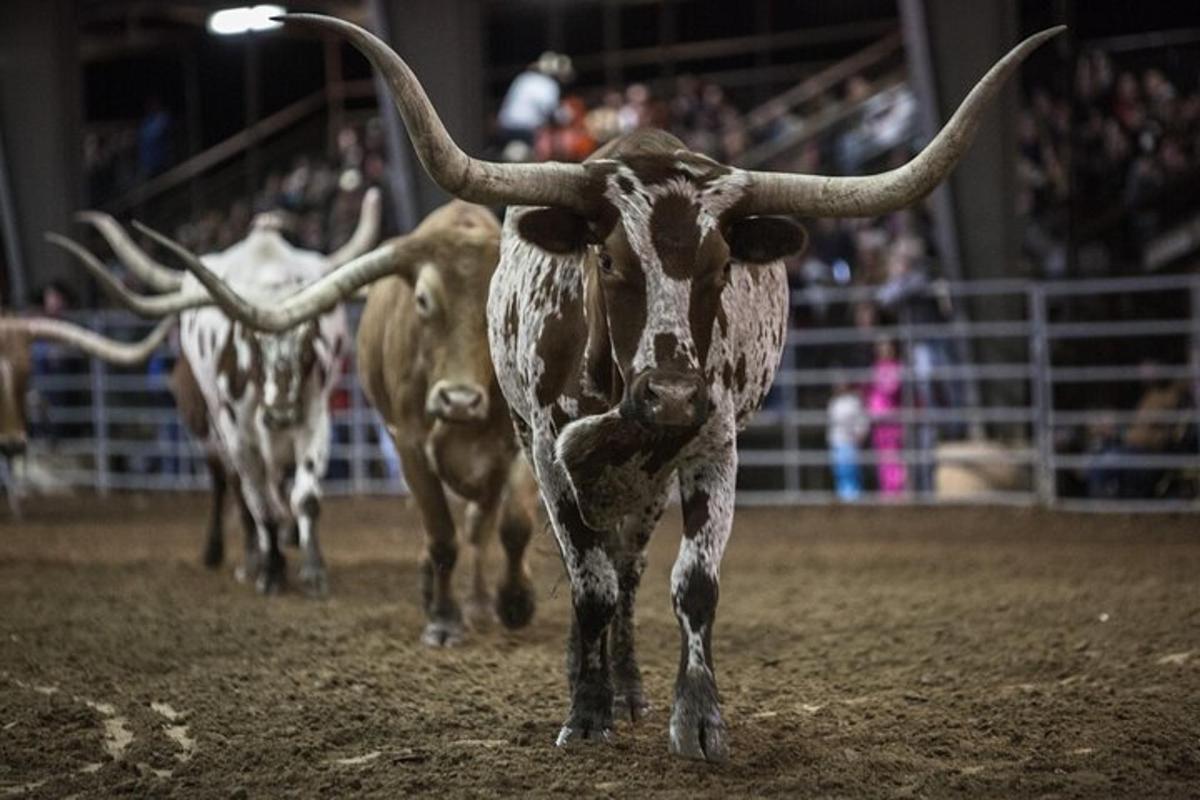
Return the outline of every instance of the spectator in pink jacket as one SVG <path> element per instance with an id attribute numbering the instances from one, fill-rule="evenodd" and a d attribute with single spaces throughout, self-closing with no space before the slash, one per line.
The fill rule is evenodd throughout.
<path id="1" fill-rule="evenodd" d="M 903 424 L 895 417 L 901 406 L 902 368 L 897 356 L 895 345 L 891 340 L 883 339 L 876 342 L 872 381 L 868 388 L 867 407 L 873 422 L 871 438 L 873 447 L 876 453 L 879 490 L 886 497 L 895 497 L 905 492 L 906 470 L 901 453 L 904 442 Z"/>

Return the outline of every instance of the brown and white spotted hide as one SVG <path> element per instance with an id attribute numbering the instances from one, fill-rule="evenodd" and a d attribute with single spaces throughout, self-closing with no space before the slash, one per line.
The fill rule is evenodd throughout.
<path id="1" fill-rule="evenodd" d="M 400 454 L 407 483 L 420 510 L 427 535 L 423 564 L 423 591 L 428 619 L 422 641 L 435 646 L 456 643 L 464 635 L 463 614 L 450 581 L 459 550 L 455 524 L 447 502 L 447 490 L 467 501 L 464 526 L 473 557 L 472 590 L 467 602 L 467 617 L 477 625 L 498 616 L 509 628 L 527 624 L 534 610 L 534 596 L 524 561 L 536 500 L 532 479 L 515 442 L 507 406 L 498 386 L 488 350 L 485 307 L 488 286 L 498 260 L 500 227 L 486 208 L 455 201 L 431 213 L 407 239 L 394 275 L 372 284 L 358 330 L 356 351 L 360 381 L 370 400 L 385 421 Z M 486 550 L 498 527 L 507 558 L 507 570 L 493 599 L 486 570 Z"/>
<path id="2" fill-rule="evenodd" d="M 274 592 L 283 585 L 286 572 L 278 538 L 280 531 L 294 528 L 305 556 L 299 576 L 307 592 L 323 595 L 328 585 L 316 530 L 320 506 L 320 482 L 328 462 L 330 434 L 329 397 L 341 373 L 348 335 L 344 309 L 339 305 L 315 320 L 306 321 L 277 334 L 252 331 L 213 306 L 185 311 L 180 318 L 180 348 L 203 399 L 209 430 L 208 440 L 230 479 L 237 482 L 244 520 L 251 522 L 257 537 L 247 542 L 246 563 L 239 573 L 255 581 L 260 592 Z M 291 247 L 274 229 L 259 226 L 243 241 L 224 252 L 204 257 L 206 263 L 232 285 L 263 302 L 283 297 L 324 274 L 328 267 L 324 255 Z M 195 279 L 188 275 L 185 288 Z"/>
<path id="3" fill-rule="evenodd" d="M 557 208 L 512 208 L 503 228 L 501 262 L 492 284 L 488 308 L 490 341 L 500 383 L 522 433 L 572 581 L 575 621 L 569 664 L 573 704 L 559 743 L 608 736 L 614 705 L 636 719 L 644 703 L 633 649 L 632 606 L 641 571 L 642 549 L 676 480 L 684 513 L 684 538 L 672 578 L 672 594 L 681 629 L 683 653 L 671 725 L 671 749 L 693 757 L 723 758 L 725 749 L 709 646 L 720 562 L 732 523 L 737 430 L 763 401 L 780 360 L 785 339 L 788 295 L 782 258 L 803 248 L 804 232 L 789 219 L 740 217 L 739 207 L 747 187 L 744 174 L 687 151 L 675 138 L 654 130 L 621 138 L 586 162 L 595 212 L 587 217 Z"/>

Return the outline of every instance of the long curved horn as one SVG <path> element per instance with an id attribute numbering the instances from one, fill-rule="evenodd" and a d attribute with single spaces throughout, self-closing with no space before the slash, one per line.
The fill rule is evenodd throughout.
<path id="1" fill-rule="evenodd" d="M 537 164 L 503 164 L 474 159 L 462 151 L 449 135 L 418 80 L 406 63 L 380 39 L 357 25 L 328 16 L 313 14 L 286 14 L 277 19 L 307 25 L 344 36 L 371 61 L 387 81 L 395 104 L 404 121 L 419 159 L 430 176 L 442 189 L 458 198 L 485 205 L 518 205 L 557 206 L 586 213 L 589 209 L 586 194 L 587 177 L 583 167 L 576 164 L 549 163 Z"/>
<path id="2" fill-rule="evenodd" d="M 835 177 L 748 171 L 751 180 L 747 196 L 746 214 L 791 214 L 805 216 L 873 216 L 890 212 L 910 205 L 930 192 L 947 176 L 970 145 L 983 112 L 1008 77 L 1029 54 L 1046 41 L 1065 30 L 1065 26 L 1057 26 L 1032 35 L 1014 48 L 992 67 L 975 86 L 936 137 L 914 158 L 903 166 L 877 175 L 857 177 Z"/>
<path id="3" fill-rule="evenodd" d="M 375 245 L 379 235 L 381 219 L 381 194 L 378 188 L 372 186 L 364 195 L 356 228 L 348 241 L 328 256 L 329 268 L 335 269 L 366 252 Z"/>
<path id="4" fill-rule="evenodd" d="M 149 358 L 167 336 L 177 320 L 173 316 L 159 322 L 152 332 L 140 341 L 132 343 L 118 342 L 66 321 L 43 317 L 18 318 L 14 317 L 0 317 L 0 330 L 22 333 L 32 338 L 53 341 L 77 348 L 90 355 L 110 363 L 127 366 L 140 363 Z"/>
<path id="5" fill-rule="evenodd" d="M 55 233 L 48 233 L 44 236 L 48 242 L 65 250 L 77 258 L 110 297 L 130 310 L 144 317 L 155 318 L 166 316 L 187 309 L 202 306 L 212 302 L 207 292 L 195 286 L 192 290 L 181 290 L 171 294 L 148 297 L 131 291 L 115 278 L 93 254 L 73 240 Z"/>
<path id="6" fill-rule="evenodd" d="M 135 221 L 137 229 L 177 255 L 187 270 L 193 273 L 211 295 L 212 300 L 232 318 L 253 329 L 280 333 L 301 322 L 318 316 L 352 295 L 361 287 L 395 272 L 398 265 L 411 261 L 420 248 L 413 237 L 401 237 L 390 241 L 326 274 L 281 302 L 266 306 L 256 304 L 243 298 L 188 250 L 173 240 Z"/>
<path id="7" fill-rule="evenodd" d="M 177 271 L 169 269 L 152 258 L 130 238 L 121 225 L 110 215 L 95 211 L 85 211 L 75 215 L 78 221 L 90 224 L 103 236 L 119 260 L 123 263 L 141 280 L 152 289 L 159 292 L 171 292 L 179 290 L 182 285 L 183 275 Z"/>

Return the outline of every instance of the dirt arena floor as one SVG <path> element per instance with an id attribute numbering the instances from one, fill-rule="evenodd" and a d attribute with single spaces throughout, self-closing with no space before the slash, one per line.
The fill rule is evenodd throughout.
<path id="1" fill-rule="evenodd" d="M 725 566 L 714 651 L 731 740 L 731 763 L 716 767 L 668 757 L 665 731 L 679 644 L 666 586 L 679 528 L 670 514 L 656 536 L 640 602 L 642 659 L 653 712 L 638 726 L 619 725 L 614 743 L 561 752 L 551 744 L 566 711 L 563 648 L 569 595 L 548 533 L 538 535 L 533 559 L 541 606 L 530 629 L 479 631 L 459 649 L 432 651 L 417 643 L 422 621 L 417 592 L 418 529 L 412 512 L 393 499 L 329 501 L 323 523 L 333 596 L 316 602 L 295 593 L 265 600 L 232 579 L 232 564 L 215 574 L 198 566 L 204 499 L 121 496 L 30 502 L 24 523 L 0 523 L 0 797 L 198 797 L 231 798 L 400 796 L 831 797 L 1200 797 L 1200 523 L 1193 517 L 1076 516 L 1019 510 L 742 510 Z M 240 532 L 230 525 L 229 550 L 238 554 Z"/>

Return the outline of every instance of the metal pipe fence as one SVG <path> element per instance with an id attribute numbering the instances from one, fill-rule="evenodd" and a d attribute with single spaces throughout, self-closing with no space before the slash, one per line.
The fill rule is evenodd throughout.
<path id="1" fill-rule="evenodd" d="M 882 338 L 896 343 L 900 388 L 893 408 L 868 413 L 868 433 L 852 457 L 859 484 L 855 503 L 1004 503 L 1098 510 L 1200 510 L 1200 275 L 1183 275 L 1067 282 L 980 281 L 939 286 L 937 290 L 967 311 L 964 320 L 855 326 L 853 306 L 875 301 L 874 288 L 809 287 L 792 291 L 793 316 L 783 361 L 767 401 L 740 438 L 739 502 L 750 504 L 831 503 L 841 499 L 833 476 L 838 463 L 828 442 L 829 403 L 835 384 L 869 395 L 880 374 L 871 352 Z M 181 428 L 167 386 L 175 351 L 164 345 L 145 368 L 117 369 L 53 345 L 35 345 L 30 460 L 43 480 L 94 490 L 193 491 L 208 486 L 203 451 Z M 332 457 L 324 485 L 329 494 L 404 493 L 398 460 L 384 430 L 357 383 L 350 362 L 334 396 Z M 73 314 L 71 319 L 107 335 L 130 340 L 145 334 L 149 324 L 121 311 L 96 311 Z M 957 362 L 955 341 L 970 341 L 974 362 Z M 350 317 L 355 325 L 361 308 L 354 305 Z"/>

